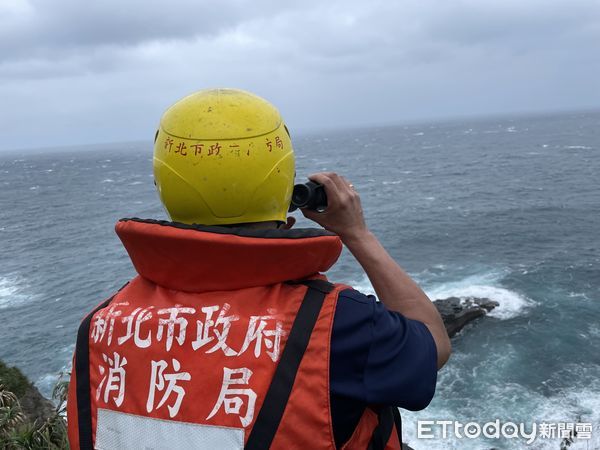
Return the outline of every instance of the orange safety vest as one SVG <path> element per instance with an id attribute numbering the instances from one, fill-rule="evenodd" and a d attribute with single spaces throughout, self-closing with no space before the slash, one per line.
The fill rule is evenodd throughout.
<path id="1" fill-rule="evenodd" d="M 328 283 L 322 273 L 332 266 L 341 253 L 341 241 L 333 234 L 317 230 L 263 230 L 259 232 L 242 229 L 195 226 L 154 220 L 122 219 L 115 227 L 139 275 L 83 319 L 78 334 L 67 408 L 69 441 L 72 449 L 196 448 L 219 449 L 335 449 L 330 411 L 329 368 L 331 332 L 338 293 L 349 286 Z M 397 407 L 367 408 L 344 449 L 400 449 Z"/>

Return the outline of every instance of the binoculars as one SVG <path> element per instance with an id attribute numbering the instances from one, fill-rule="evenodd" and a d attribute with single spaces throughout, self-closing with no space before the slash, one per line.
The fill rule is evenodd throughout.
<path id="1" fill-rule="evenodd" d="M 295 184 L 292 195 L 291 204 L 289 210 L 291 212 L 299 208 L 304 208 L 321 212 L 327 207 L 327 199 L 324 188 L 321 184 L 316 183 L 312 181 L 300 184 Z"/>

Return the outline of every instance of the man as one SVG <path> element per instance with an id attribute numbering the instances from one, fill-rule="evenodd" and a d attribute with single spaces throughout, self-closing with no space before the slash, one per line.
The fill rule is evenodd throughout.
<path id="1" fill-rule="evenodd" d="M 400 447 L 396 407 L 419 409 L 426 407 L 435 391 L 436 373 L 450 357 L 450 343 L 439 314 L 424 293 L 393 260 L 366 226 L 358 194 L 351 183 L 335 173 L 317 173 L 310 178 L 323 185 L 329 202 L 324 212 L 302 210 L 303 214 L 326 229 L 292 229 L 295 219 L 287 217 L 295 176 L 294 156 L 288 131 L 274 106 L 248 92 L 226 89 L 200 91 L 179 101 L 164 114 L 155 138 L 154 169 L 158 194 L 173 222 L 123 218 L 115 227 L 139 275 L 84 320 L 79 330 L 68 407 L 69 438 L 72 448 L 268 448 L 355 449 Z M 328 283 L 322 274 L 339 258 L 342 241 L 366 271 L 381 303 L 344 285 Z"/>

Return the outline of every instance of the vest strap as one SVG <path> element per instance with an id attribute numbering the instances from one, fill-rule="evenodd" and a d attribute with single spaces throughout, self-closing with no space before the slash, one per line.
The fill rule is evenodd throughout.
<path id="1" fill-rule="evenodd" d="M 245 446 L 245 450 L 262 450 L 269 449 L 279 426 L 291 392 L 299 366 L 309 343 L 311 335 L 321 310 L 326 295 L 334 289 L 333 285 L 323 280 L 303 280 L 292 284 L 304 284 L 308 287 L 291 329 L 285 346 L 268 390 L 263 404 Z"/>
<path id="2" fill-rule="evenodd" d="M 393 430 L 394 420 L 392 409 L 394 407 L 382 407 L 378 414 L 378 424 L 374 430 L 370 442 L 368 446 L 368 450 L 384 450 Z"/>
<path id="3" fill-rule="evenodd" d="M 80 450 L 93 450 L 92 427 L 91 399 L 90 394 L 90 375 L 89 352 L 89 332 L 93 316 L 99 311 L 109 305 L 116 295 L 116 294 L 95 308 L 81 323 L 77 335 L 75 351 L 76 394 L 78 415 L 77 413 L 78 424 L 79 444 Z M 126 283 L 118 292 L 122 290 L 128 283 Z"/>
<path id="4" fill-rule="evenodd" d="M 395 424 L 399 443 L 401 449 L 403 448 L 402 439 L 402 430 L 401 417 L 398 408 L 394 406 L 383 406 L 378 413 L 378 424 L 374 430 L 370 442 L 368 446 L 368 450 L 384 450 L 391 437 L 394 426 Z"/>
<path id="5" fill-rule="evenodd" d="M 79 446 L 80 450 L 93 450 L 92 429 L 92 420 L 90 390 L 89 349 L 89 333 L 92 317 L 100 310 L 106 307 L 113 300 L 113 296 L 93 310 L 82 322 L 78 330 L 75 353 L 76 391 L 78 417 Z"/>
<path id="6" fill-rule="evenodd" d="M 400 412 L 398 408 L 396 407 L 392 407 L 393 415 L 399 442 L 400 444 L 401 449 L 403 449 L 402 432 L 402 421 Z"/>

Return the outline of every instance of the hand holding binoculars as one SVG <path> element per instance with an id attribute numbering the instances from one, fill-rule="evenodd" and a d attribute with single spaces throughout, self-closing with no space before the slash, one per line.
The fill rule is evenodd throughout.
<path id="1" fill-rule="evenodd" d="M 291 212 L 299 208 L 304 208 L 321 212 L 324 211 L 327 206 L 327 198 L 323 185 L 311 181 L 295 185 L 292 194 L 291 204 L 289 210 Z"/>

